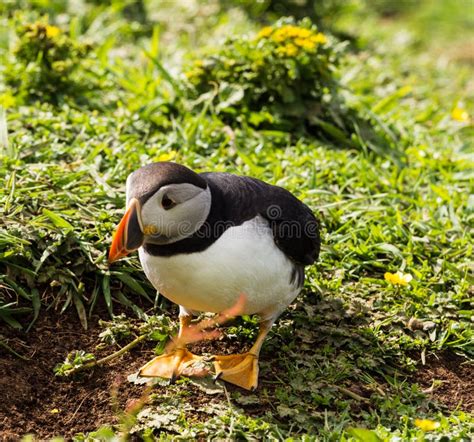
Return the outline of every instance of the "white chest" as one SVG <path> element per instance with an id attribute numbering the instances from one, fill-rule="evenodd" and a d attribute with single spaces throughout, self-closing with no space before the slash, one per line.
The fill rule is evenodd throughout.
<path id="1" fill-rule="evenodd" d="M 190 310 L 212 312 L 219 312 L 234 305 L 241 293 L 245 294 L 247 299 L 244 314 L 260 313 L 266 316 L 281 313 L 296 296 L 300 290 L 292 279 L 293 264 L 275 245 L 271 230 L 266 220 L 258 217 L 239 226 L 229 228 L 220 238 L 204 251 L 198 253 L 182 254 L 169 257 L 152 256 L 145 253 L 143 248 L 139 249 L 139 257 L 147 277 L 158 291 L 172 301 Z"/>

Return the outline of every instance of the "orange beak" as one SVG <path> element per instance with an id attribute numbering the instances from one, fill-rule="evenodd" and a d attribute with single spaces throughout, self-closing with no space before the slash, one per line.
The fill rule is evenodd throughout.
<path id="1" fill-rule="evenodd" d="M 138 249 L 143 244 L 144 236 L 141 229 L 139 214 L 140 210 L 140 206 L 138 200 L 132 199 L 125 214 L 121 220 L 113 237 L 112 244 L 109 253 L 108 261 L 111 263 L 121 258 Z"/>

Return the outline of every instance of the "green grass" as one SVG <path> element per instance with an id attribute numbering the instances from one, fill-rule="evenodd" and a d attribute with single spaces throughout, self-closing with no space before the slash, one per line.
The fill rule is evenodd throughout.
<path id="1" fill-rule="evenodd" d="M 348 148 L 307 133 L 297 135 L 272 128 L 256 129 L 237 113 L 222 115 L 214 99 L 189 97 L 182 72 L 182 61 L 200 56 L 202 46 L 214 46 L 217 37 L 257 33 L 261 26 L 246 12 L 236 7 L 219 7 L 218 2 L 199 3 L 197 17 L 181 1 L 158 8 L 153 1 L 146 2 L 149 14 L 145 23 L 131 19 L 125 2 L 114 1 L 110 7 L 87 2 L 80 14 L 73 14 L 63 3 L 17 2 L 34 6 L 23 18 L 33 22 L 44 11 L 78 42 L 91 41 L 94 51 L 73 75 L 82 92 L 68 92 L 49 101 L 35 102 L 0 82 L 0 104 L 6 108 L 7 143 L 5 125 L 0 124 L 1 219 L 0 224 L 0 319 L 14 327 L 30 327 L 44 308 L 76 309 L 84 326 L 97 303 L 105 303 L 112 315 L 118 302 L 140 317 L 158 301 L 134 256 L 109 268 L 105 260 L 112 233 L 124 209 L 124 180 L 137 166 L 158 160 L 180 161 L 197 171 L 226 171 L 255 176 L 293 191 L 321 217 L 324 243 L 319 263 L 308 271 L 304 293 L 274 328 L 263 350 L 262 373 L 270 373 L 256 395 L 238 394 L 211 400 L 207 418 L 194 423 L 192 402 L 186 401 L 187 381 L 171 388 L 149 410 L 147 415 L 168 416 L 168 430 L 156 428 L 156 420 L 143 418 L 142 431 L 172 438 L 178 432 L 186 437 L 209 436 L 249 439 L 287 437 L 330 440 L 358 440 L 356 428 L 371 428 L 382 440 L 423 438 L 423 431 L 414 425 L 414 419 L 424 417 L 441 422 L 432 439 L 446 435 L 454 440 L 469 439 L 473 418 L 461 410 L 450 411 L 426 398 L 418 386 L 407 378 L 422 355 L 450 350 L 474 359 L 472 276 L 472 125 L 452 119 L 452 108 L 462 105 L 473 116 L 472 67 L 450 51 L 460 33 L 472 39 L 471 17 L 461 6 L 449 9 L 434 1 L 420 11 L 409 9 L 382 27 L 379 15 L 371 13 L 362 29 L 358 25 L 357 10 L 342 12 L 333 28 L 356 37 L 338 69 L 344 97 L 352 108 L 369 112 L 373 121 L 395 140 L 394 148 L 403 152 L 402 160 L 364 145 L 367 133 L 357 133 L 359 148 Z M 1 19 L 0 65 L 20 63 L 12 55 L 15 2 L 5 2 Z M 414 275 L 410 286 L 398 288 L 384 280 L 384 273 L 399 270 Z M 425 331 L 408 328 L 411 317 L 430 325 Z M 234 331 L 243 340 L 255 326 L 245 323 Z M 443 15 L 445 38 L 432 30 Z M 366 393 L 364 397 L 354 392 L 354 385 Z M 377 440 L 365 433 L 360 440 Z"/>

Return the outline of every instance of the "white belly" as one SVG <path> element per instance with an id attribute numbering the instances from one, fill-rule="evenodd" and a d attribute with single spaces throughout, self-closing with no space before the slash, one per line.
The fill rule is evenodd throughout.
<path id="1" fill-rule="evenodd" d="M 239 226 L 228 228 L 221 237 L 204 251 L 196 253 L 180 254 L 169 257 L 152 256 L 145 253 L 143 248 L 139 248 L 139 257 L 146 275 L 157 290 L 173 302 L 191 310 L 207 312 L 220 312 L 234 305 L 242 292 L 247 296 L 244 314 L 259 313 L 266 316 L 271 316 L 281 313 L 297 295 L 300 289 L 292 278 L 293 264 L 275 245 L 270 227 L 264 218 L 258 217 Z"/>

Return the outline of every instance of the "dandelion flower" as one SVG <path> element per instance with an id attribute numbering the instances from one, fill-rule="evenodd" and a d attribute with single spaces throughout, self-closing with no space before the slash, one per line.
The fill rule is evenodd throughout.
<path id="1" fill-rule="evenodd" d="M 409 284 L 412 279 L 412 275 L 410 274 L 405 274 L 400 271 L 399 271 L 394 274 L 395 273 L 386 272 L 384 276 L 385 280 L 393 284 L 394 285 L 401 285 L 405 286 Z"/>
<path id="2" fill-rule="evenodd" d="M 259 33 L 258 32 L 257 38 L 262 39 L 260 38 L 265 38 L 269 36 L 273 33 L 273 29 L 271 26 L 267 26 L 263 28 L 262 28 Z"/>
<path id="3" fill-rule="evenodd" d="M 0 95 L 0 106 L 6 109 L 12 107 L 16 104 L 16 101 L 14 97 L 9 93 L 5 93 Z"/>
<path id="4" fill-rule="evenodd" d="M 271 38 L 276 42 L 279 43 L 283 42 L 288 36 L 288 35 L 284 28 L 283 28 L 276 30 L 273 34 Z"/>
<path id="5" fill-rule="evenodd" d="M 313 33 L 311 30 L 304 28 L 299 28 L 295 27 L 293 31 L 293 35 L 292 36 L 305 39 L 310 37 Z"/>
<path id="6" fill-rule="evenodd" d="M 313 42 L 316 44 L 323 44 L 327 43 L 327 37 L 322 33 L 317 33 L 310 38 L 312 42 Z"/>
<path id="7" fill-rule="evenodd" d="M 318 44 L 324 44 L 327 40 L 325 36 L 321 33 L 316 33 L 312 30 L 309 29 L 291 25 L 287 25 L 270 32 L 266 30 L 267 28 L 262 29 L 259 36 L 263 33 L 266 36 L 272 34 L 272 40 L 278 43 L 290 40 L 295 44 L 306 49 L 313 49 Z"/>
<path id="8" fill-rule="evenodd" d="M 440 427 L 440 423 L 438 422 L 426 419 L 415 419 L 414 424 L 419 428 L 426 432 L 428 431 L 432 431 Z"/>
<path id="9" fill-rule="evenodd" d="M 316 43 L 310 39 L 304 38 L 297 38 L 293 41 L 295 41 L 295 44 L 303 48 L 303 49 L 310 50 L 314 49 L 316 45 Z"/>
<path id="10" fill-rule="evenodd" d="M 171 161 L 174 159 L 175 159 L 177 152 L 173 150 L 170 150 L 170 151 L 163 153 L 158 156 L 157 161 L 163 162 L 164 161 Z"/>
<path id="11" fill-rule="evenodd" d="M 452 110 L 451 116 L 452 118 L 453 119 L 460 122 L 467 122 L 469 119 L 469 115 L 467 111 L 461 107 L 457 106 Z"/>
<path id="12" fill-rule="evenodd" d="M 61 32 L 60 28 L 59 28 L 55 26 L 47 25 L 45 28 L 47 37 L 49 38 L 53 38 L 59 35 Z"/>
<path id="13" fill-rule="evenodd" d="M 289 57 L 292 57 L 298 54 L 298 48 L 294 45 L 290 43 L 288 44 L 287 44 L 278 48 L 277 50 L 278 54 Z"/>

